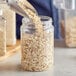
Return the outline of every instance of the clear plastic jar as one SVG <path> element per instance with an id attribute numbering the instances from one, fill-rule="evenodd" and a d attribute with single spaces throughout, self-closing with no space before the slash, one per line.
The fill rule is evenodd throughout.
<path id="1" fill-rule="evenodd" d="M 70 47 L 76 47 L 76 10 L 66 10 L 65 19 L 65 41 L 67 46 Z"/>
<path id="2" fill-rule="evenodd" d="M 0 8 L 0 56 L 1 56 L 5 55 L 6 51 L 6 21 L 2 16 L 2 10 Z"/>
<path id="3" fill-rule="evenodd" d="M 24 70 L 33 71 L 43 71 L 48 69 L 53 66 L 54 56 L 54 29 L 52 25 L 52 19 L 49 17 L 45 16 L 41 16 L 41 22 L 42 20 L 44 30 L 43 31 L 43 36 L 42 36 L 37 33 L 36 35 L 36 31 L 35 26 L 29 19 L 25 18 L 23 19 L 22 24 L 23 22 L 21 29 L 21 54 L 22 52 L 21 56 L 22 54 L 21 59 L 21 63 L 22 67 Z"/>
<path id="4" fill-rule="evenodd" d="M 10 7 L 6 4 L 5 0 L 1 0 L 0 3 L 0 7 L 2 8 L 3 12 L 3 16 L 6 20 L 6 44 L 9 45 L 15 45 L 16 43 L 16 16 L 14 11 L 10 9 Z"/>

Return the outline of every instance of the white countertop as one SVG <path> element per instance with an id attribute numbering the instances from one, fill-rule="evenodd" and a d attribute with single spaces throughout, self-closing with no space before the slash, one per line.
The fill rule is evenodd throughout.
<path id="1" fill-rule="evenodd" d="M 15 55 L 11 57 L 6 59 L 5 61 L 1 62 L 0 63 L 0 76 L 76 76 L 76 48 L 66 48 L 64 45 L 64 44 L 57 42 L 55 46 L 55 64 L 53 68 L 51 70 L 43 72 L 27 72 L 20 70 L 20 53 L 16 54 Z"/>

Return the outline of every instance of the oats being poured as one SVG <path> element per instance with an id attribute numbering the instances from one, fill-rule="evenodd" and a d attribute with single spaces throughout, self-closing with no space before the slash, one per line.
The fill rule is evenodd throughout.
<path id="1" fill-rule="evenodd" d="M 24 0 L 19 0 L 18 3 L 18 4 L 26 13 L 35 25 L 35 29 L 36 28 L 38 32 L 42 33 L 43 29 L 42 22 L 40 21 L 40 17 L 38 17 L 38 15 L 33 11 L 25 6 L 25 3 L 28 1 Z M 27 5 L 28 5 L 28 4 L 27 3 Z"/>

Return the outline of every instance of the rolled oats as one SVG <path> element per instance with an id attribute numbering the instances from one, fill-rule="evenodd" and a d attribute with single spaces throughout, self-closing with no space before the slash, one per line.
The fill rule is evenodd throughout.
<path id="1" fill-rule="evenodd" d="M 67 46 L 70 47 L 76 47 L 76 17 L 72 17 L 74 18 L 67 19 L 66 22 L 65 35 L 65 41 Z"/>
<path id="2" fill-rule="evenodd" d="M 53 37 L 52 33 L 48 33 L 47 35 L 46 31 L 43 37 L 42 35 L 42 37 L 37 34 L 39 33 L 29 36 L 31 35 L 26 34 L 22 34 L 22 67 L 25 69 L 23 70 L 37 71 L 41 71 L 46 70 L 51 66 L 53 65 L 53 52 L 54 48 L 53 43 Z"/>
<path id="3" fill-rule="evenodd" d="M 6 37 L 4 36 L 6 36 L 4 31 L 1 29 L 0 30 L 0 56 L 1 56 L 5 55 L 6 51 Z"/>

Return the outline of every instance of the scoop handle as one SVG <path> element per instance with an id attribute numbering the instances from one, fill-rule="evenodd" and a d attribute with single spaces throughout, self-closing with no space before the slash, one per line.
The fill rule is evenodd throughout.
<path id="1" fill-rule="evenodd" d="M 17 5 L 18 0 L 6 0 L 7 4 L 9 5 L 11 9 L 15 11 L 17 13 L 23 16 L 27 16 L 28 18 L 28 16 L 25 11 L 20 8 L 18 4 Z M 34 8 L 29 2 L 25 0 L 26 4 L 25 2 L 25 7 L 26 7 L 31 10 L 37 14 L 37 12 Z"/>

